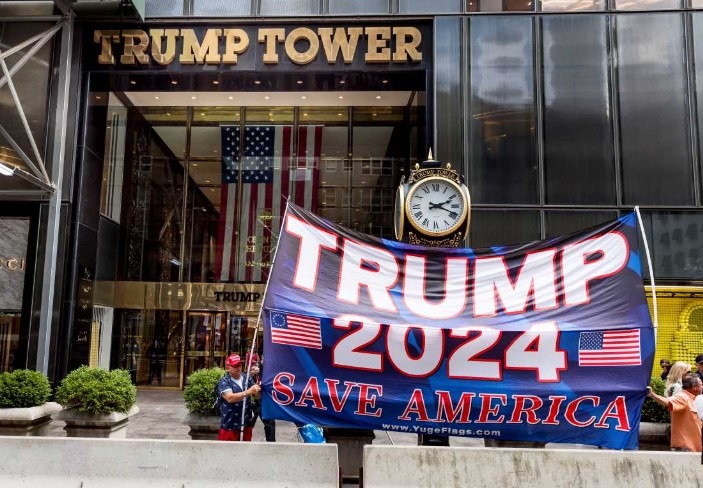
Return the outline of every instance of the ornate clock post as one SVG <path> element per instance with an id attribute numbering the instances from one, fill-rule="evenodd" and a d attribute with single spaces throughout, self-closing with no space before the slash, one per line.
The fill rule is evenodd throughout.
<path id="1" fill-rule="evenodd" d="M 464 245 L 470 225 L 470 197 L 468 189 L 462 182 L 462 176 L 451 168 L 449 163 L 444 169 L 441 162 L 433 160 L 431 150 L 427 161 L 415 166 L 407 181 L 401 180 L 396 196 L 394 219 L 396 239 L 408 243 L 434 247 L 460 247 Z"/>
<path id="2" fill-rule="evenodd" d="M 396 240 L 431 247 L 464 247 L 470 224 L 470 195 L 461 175 L 452 169 L 449 163 L 443 169 L 441 161 L 434 161 L 430 149 L 427 160 L 415 166 L 407 181 L 401 180 L 396 196 L 394 219 Z M 418 434 L 418 445 L 449 446 L 448 437 Z"/>

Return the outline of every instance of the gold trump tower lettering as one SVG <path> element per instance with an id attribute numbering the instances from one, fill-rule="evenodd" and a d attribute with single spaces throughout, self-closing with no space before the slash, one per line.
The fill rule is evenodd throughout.
<path id="1" fill-rule="evenodd" d="M 363 55 L 364 63 L 418 63 L 422 61 L 422 54 L 419 50 L 422 39 L 421 33 L 416 27 L 322 27 L 316 28 L 298 27 L 288 31 L 283 28 L 261 28 L 257 30 L 257 41 L 263 46 L 262 61 L 267 64 L 279 64 L 278 45 L 283 44 L 286 57 L 295 64 L 304 65 L 313 62 L 322 52 L 328 64 L 335 64 L 340 56 L 345 64 L 351 64 L 355 58 L 360 39 L 366 38 L 366 51 Z M 206 64 L 211 65 L 217 64 L 236 65 L 239 57 L 247 51 L 251 42 L 248 32 L 239 28 L 208 28 L 200 39 L 193 28 L 154 28 L 147 31 L 139 29 L 113 30 L 94 30 L 94 41 L 101 49 L 98 62 L 105 65 L 115 65 L 120 46 L 119 63 L 123 65 L 148 64 L 152 61 L 160 65 L 169 65 L 177 58 L 182 65 Z"/>

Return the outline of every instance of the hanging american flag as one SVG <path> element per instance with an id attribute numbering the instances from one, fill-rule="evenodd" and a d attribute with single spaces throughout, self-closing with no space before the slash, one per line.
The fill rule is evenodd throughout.
<path id="1" fill-rule="evenodd" d="M 266 280 L 282 215 L 288 198 L 295 203 L 316 212 L 319 181 L 319 161 L 321 146 L 322 126 L 299 126 L 298 131 L 298 156 L 292 161 L 294 140 L 292 125 L 256 125 L 245 127 L 242 142 L 240 126 L 221 126 L 222 156 L 222 179 L 220 217 L 215 268 L 216 274 L 220 282 L 260 282 Z M 242 178 L 241 195 L 237 194 L 240 173 Z"/>
<path id="2" fill-rule="evenodd" d="M 579 366 L 624 366 L 641 365 L 640 333 L 638 329 L 598 332 L 581 332 L 579 340 Z"/>

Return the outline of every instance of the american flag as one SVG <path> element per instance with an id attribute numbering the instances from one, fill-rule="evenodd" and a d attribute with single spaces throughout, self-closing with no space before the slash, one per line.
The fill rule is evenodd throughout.
<path id="1" fill-rule="evenodd" d="M 270 323 L 271 331 L 271 339 L 273 343 L 292 345 L 320 349 L 322 348 L 321 337 L 321 324 L 319 318 L 272 311 Z"/>
<path id="2" fill-rule="evenodd" d="M 640 334 L 640 329 L 631 329 L 627 330 L 621 330 L 598 332 L 580 332 L 579 347 L 579 366 L 624 366 L 641 365 Z"/>
<path id="3" fill-rule="evenodd" d="M 286 199 L 313 212 L 317 210 L 317 191 L 319 184 L 319 162 L 322 138 L 322 126 L 299 126 L 297 133 L 297 157 L 293 158 L 294 136 L 292 125 L 256 125 L 244 127 L 244 141 L 241 140 L 241 130 L 239 126 L 221 126 L 222 156 L 222 179 L 220 217 L 215 268 L 217 279 L 222 282 L 260 282 L 266 280 L 275 245 L 275 240 L 286 205 Z M 240 199 L 237 194 L 240 171 L 242 179 Z M 236 205 L 241 201 L 241 209 Z"/>

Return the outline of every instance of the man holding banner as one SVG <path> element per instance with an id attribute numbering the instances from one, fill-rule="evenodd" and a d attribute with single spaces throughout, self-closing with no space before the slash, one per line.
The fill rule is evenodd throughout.
<path id="1" fill-rule="evenodd" d="M 263 416 L 301 423 L 412 433 L 522 441 L 575 442 L 617 449 L 636 449 L 641 408 L 653 362 L 654 334 L 642 283 L 635 213 L 578 234 L 523 245 L 482 250 L 429 248 L 385 240 L 345 229 L 289 204 L 263 306 L 265 348 L 272 359 L 263 376 Z"/>

